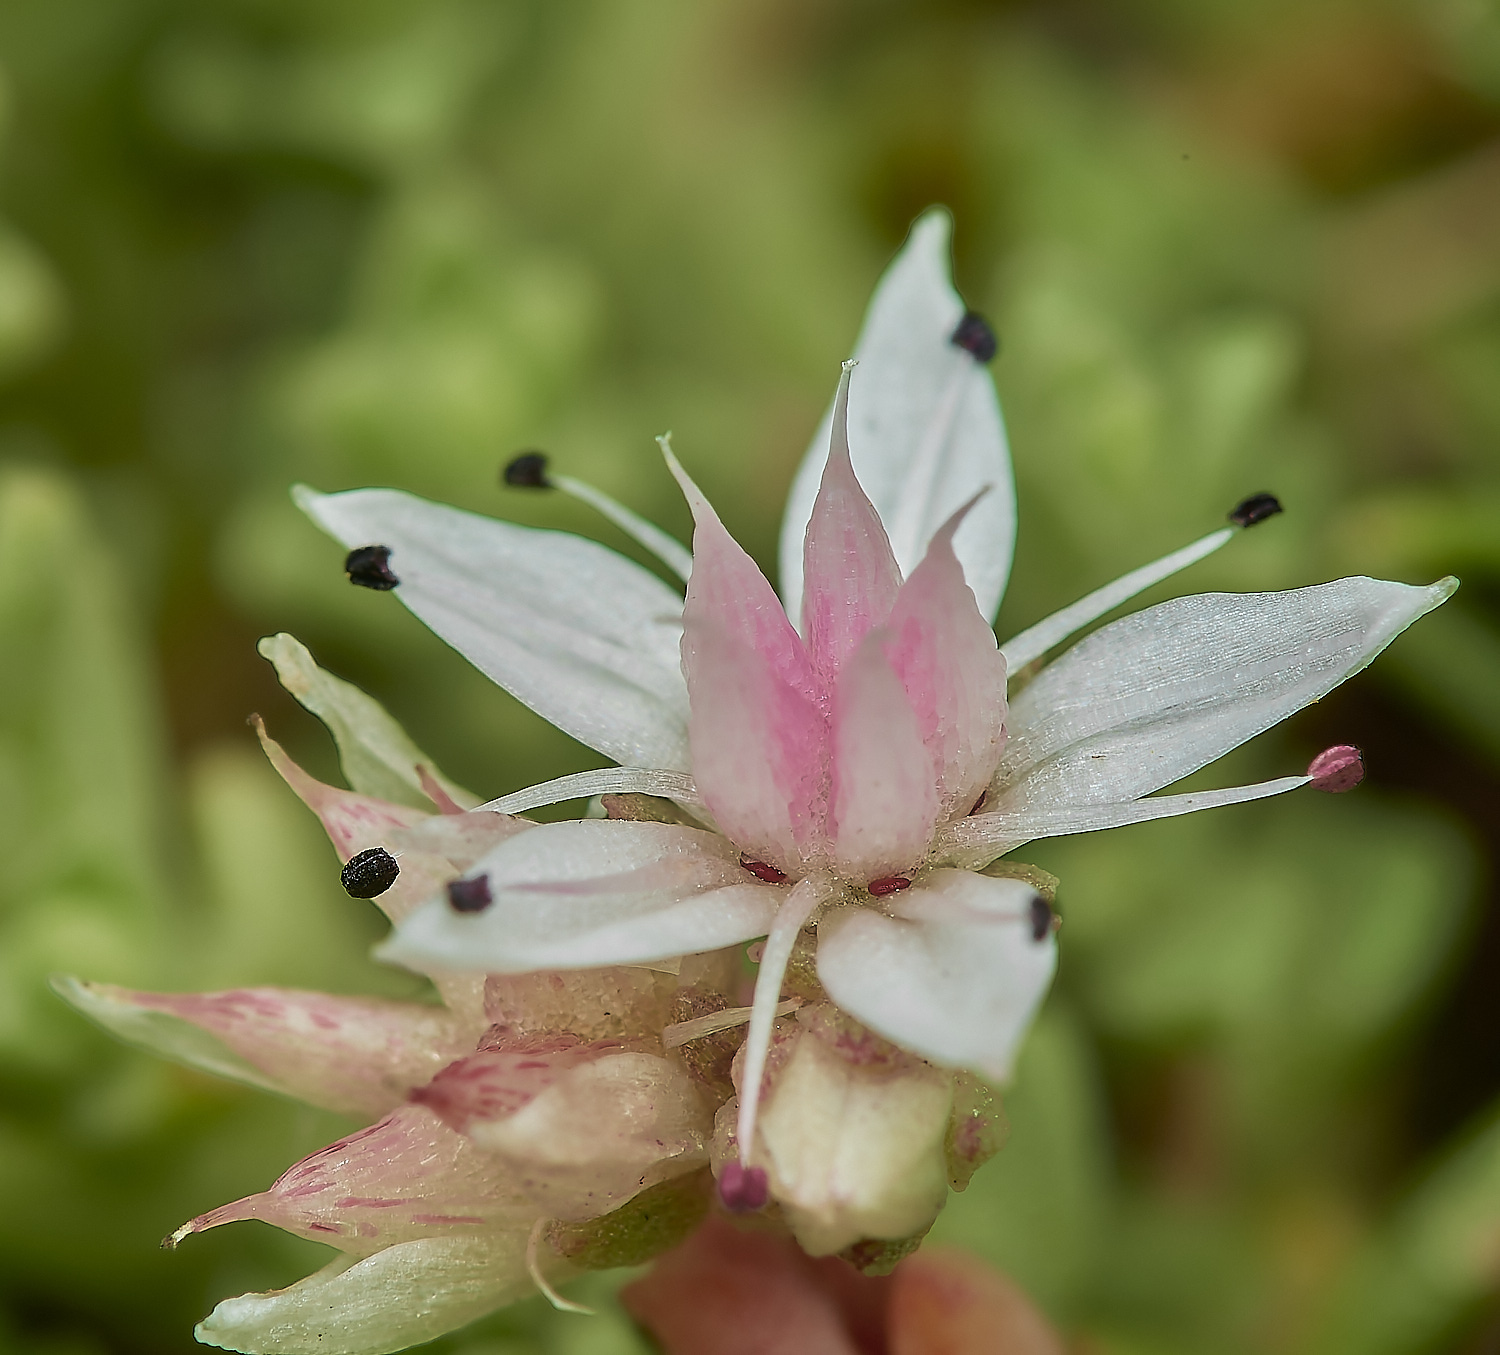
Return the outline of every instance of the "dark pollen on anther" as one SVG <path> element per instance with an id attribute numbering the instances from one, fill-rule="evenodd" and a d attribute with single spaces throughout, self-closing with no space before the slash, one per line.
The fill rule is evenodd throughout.
<path id="1" fill-rule="evenodd" d="M 344 564 L 345 571 L 351 582 L 357 585 L 379 591 L 387 591 L 396 587 L 400 581 L 391 569 L 389 562 L 391 554 L 390 548 L 382 545 L 371 545 L 353 549 L 347 555 Z"/>
<path id="2" fill-rule="evenodd" d="M 492 903 L 492 896 L 487 874 L 471 878 L 461 878 L 450 881 L 446 888 L 450 906 L 456 911 L 462 913 L 480 913 Z"/>
<path id="3" fill-rule="evenodd" d="M 741 866 L 757 878 L 768 883 L 784 883 L 788 877 L 782 872 L 767 862 L 749 859 L 742 855 L 740 862 Z"/>
<path id="4" fill-rule="evenodd" d="M 968 352 L 981 364 L 992 362 L 999 350 L 999 340 L 987 320 L 977 312 L 967 310 L 951 335 L 950 340 L 954 345 Z"/>
<path id="5" fill-rule="evenodd" d="M 911 882 L 910 878 L 899 876 L 889 876 L 870 881 L 866 888 L 872 896 L 881 897 L 910 888 Z"/>
<path id="6" fill-rule="evenodd" d="M 1035 943 L 1041 943 L 1053 929 L 1055 922 L 1055 914 L 1046 899 L 1040 895 L 1034 895 L 1031 901 L 1028 914 L 1032 938 Z"/>
<path id="7" fill-rule="evenodd" d="M 371 899 L 384 893 L 393 885 L 399 874 L 399 867 L 395 858 L 383 847 L 374 847 L 359 852 L 346 863 L 341 872 L 341 883 L 349 896 L 360 899 Z"/>
<path id="8" fill-rule="evenodd" d="M 1256 525 L 1285 510 L 1277 498 L 1269 493 L 1258 493 L 1243 500 L 1230 511 L 1228 518 L 1232 524 L 1244 528 Z"/>
<path id="9" fill-rule="evenodd" d="M 501 478 L 505 484 L 512 487 L 533 488 L 552 488 L 547 476 L 548 458 L 542 451 L 532 450 L 520 453 L 503 467 Z"/>

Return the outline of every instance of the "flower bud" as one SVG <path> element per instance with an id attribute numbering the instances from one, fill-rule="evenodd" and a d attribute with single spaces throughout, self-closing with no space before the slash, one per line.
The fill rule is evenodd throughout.
<path id="1" fill-rule="evenodd" d="M 783 1022 L 782 1039 L 770 1064 L 751 1162 L 767 1172 L 771 1196 L 804 1249 L 813 1256 L 837 1253 L 866 1240 L 904 1240 L 928 1228 L 945 1202 L 950 1177 L 946 1147 L 953 1104 L 953 1075 L 895 1048 L 825 1002 L 801 1010 L 795 1022 Z M 728 1142 L 732 1113 L 721 1112 L 715 1155 L 720 1161 L 732 1154 Z"/>

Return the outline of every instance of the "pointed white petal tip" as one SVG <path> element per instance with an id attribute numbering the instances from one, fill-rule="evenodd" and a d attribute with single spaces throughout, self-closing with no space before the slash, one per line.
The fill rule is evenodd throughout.
<path id="1" fill-rule="evenodd" d="M 1307 774 L 1313 789 L 1329 793 L 1342 793 L 1352 790 L 1364 779 L 1365 769 L 1361 751 L 1353 745 L 1337 745 L 1324 750 L 1309 765 Z"/>
<path id="2" fill-rule="evenodd" d="M 739 1161 L 730 1161 L 725 1166 L 718 1182 L 719 1197 L 725 1209 L 734 1214 L 747 1214 L 757 1212 L 765 1207 L 769 1200 L 769 1185 L 767 1171 L 758 1167 L 748 1167 Z"/>

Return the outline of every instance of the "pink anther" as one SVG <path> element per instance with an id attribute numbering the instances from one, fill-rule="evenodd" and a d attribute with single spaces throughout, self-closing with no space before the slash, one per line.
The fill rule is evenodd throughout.
<path id="1" fill-rule="evenodd" d="M 728 1211 L 739 1214 L 755 1212 L 765 1207 L 769 1199 L 769 1186 L 766 1170 L 756 1167 L 747 1167 L 737 1160 L 726 1164 L 718 1182 L 720 1200 Z"/>
<path id="2" fill-rule="evenodd" d="M 1312 778 L 1312 788 L 1333 794 L 1350 791 L 1363 780 L 1365 770 L 1361 752 L 1357 747 L 1350 745 L 1338 745 L 1327 749 L 1314 758 L 1308 769 L 1307 775 Z"/>

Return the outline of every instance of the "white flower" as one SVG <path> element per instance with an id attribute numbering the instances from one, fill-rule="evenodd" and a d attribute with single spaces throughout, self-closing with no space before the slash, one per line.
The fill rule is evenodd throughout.
<path id="1" fill-rule="evenodd" d="M 1457 587 L 1451 578 L 1425 588 L 1358 577 L 1280 593 L 1183 597 L 1103 626 L 1046 667 L 1006 705 L 1006 678 L 1140 591 L 1220 547 L 1235 534 L 1226 527 L 1105 587 L 997 648 L 991 628 L 1011 562 L 1015 518 L 1008 457 L 982 323 L 967 315 L 948 278 L 946 215 L 925 215 L 876 292 L 857 350 L 794 485 L 781 538 L 782 602 L 667 450 L 696 518 L 693 554 L 576 483 L 550 482 L 588 495 L 688 580 L 686 602 L 650 572 L 591 541 L 499 522 L 378 488 L 326 496 L 299 489 L 298 503 L 349 548 L 384 547 L 377 580 L 492 678 L 553 723 L 622 765 L 546 783 L 487 806 L 510 813 L 582 795 L 635 791 L 673 799 L 703 825 L 591 820 L 545 825 L 503 840 L 465 873 L 487 881 L 489 907 L 460 913 L 440 895 L 404 920 L 383 954 L 411 966 L 508 972 L 652 961 L 767 936 L 747 1039 L 738 1128 L 739 1166 L 720 1179 L 727 1200 L 753 1206 L 765 1195 L 765 1172 L 751 1165 L 761 1076 L 786 962 L 803 927 L 818 928 L 817 977 L 837 1005 L 887 1038 L 937 1064 L 1002 1076 L 1054 970 L 1050 915 L 1024 880 L 974 873 L 1021 843 L 1255 799 L 1307 785 L 1346 790 L 1361 774 L 1354 750 L 1330 750 L 1305 775 L 1217 791 L 1154 795 L 1332 690 Z"/>

